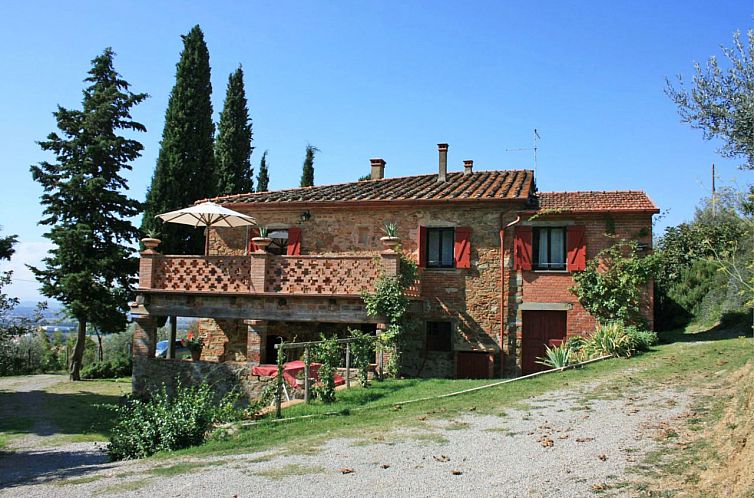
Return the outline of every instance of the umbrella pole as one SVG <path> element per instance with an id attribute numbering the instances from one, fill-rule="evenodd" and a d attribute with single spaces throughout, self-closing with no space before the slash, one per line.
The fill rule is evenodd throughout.
<path id="1" fill-rule="evenodd" d="M 205 229 L 205 256 L 208 256 L 209 244 L 209 229 L 211 225 L 207 225 L 207 227 Z"/>

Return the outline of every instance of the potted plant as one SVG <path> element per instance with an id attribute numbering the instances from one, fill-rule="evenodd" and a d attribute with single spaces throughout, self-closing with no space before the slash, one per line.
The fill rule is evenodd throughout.
<path id="1" fill-rule="evenodd" d="M 145 235 L 147 236 L 143 238 L 142 237 L 141 242 L 145 248 L 145 251 L 155 252 L 156 247 L 162 242 L 159 238 L 159 232 L 155 230 L 148 230 Z"/>
<path id="2" fill-rule="evenodd" d="M 202 338 L 195 338 L 189 337 L 181 340 L 182 345 L 190 351 L 191 355 L 193 361 L 198 361 L 200 358 L 202 349 L 204 344 Z"/>
<path id="3" fill-rule="evenodd" d="M 305 374 L 304 370 L 302 370 L 295 373 L 296 385 L 298 387 L 303 387 L 305 383 Z"/>
<path id="4" fill-rule="evenodd" d="M 259 236 L 251 238 L 255 247 L 257 247 L 259 251 L 263 252 L 271 243 L 272 239 L 268 237 L 268 228 L 265 226 L 259 226 Z"/>
<path id="5" fill-rule="evenodd" d="M 399 245 L 401 240 L 398 236 L 398 224 L 395 222 L 385 222 L 382 231 L 386 235 L 380 238 L 380 239 L 384 245 L 390 249 L 394 249 Z"/>

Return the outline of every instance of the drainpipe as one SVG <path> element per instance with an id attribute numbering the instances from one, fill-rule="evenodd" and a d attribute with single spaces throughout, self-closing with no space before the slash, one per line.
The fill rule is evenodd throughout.
<path id="1" fill-rule="evenodd" d="M 505 251 L 504 238 L 506 229 L 507 229 L 519 223 L 522 220 L 519 214 L 517 218 L 500 229 L 500 260 L 501 282 L 500 311 L 501 316 L 500 349 L 501 364 L 500 367 L 500 376 L 504 375 L 505 368 L 504 359 L 504 345 L 506 326 L 506 314 L 505 285 L 506 280 L 505 275 Z M 501 224 L 503 223 L 502 216 L 501 217 Z"/>

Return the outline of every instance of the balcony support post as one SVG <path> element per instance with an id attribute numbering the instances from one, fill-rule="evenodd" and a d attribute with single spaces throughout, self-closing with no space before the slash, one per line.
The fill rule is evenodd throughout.
<path id="1" fill-rule="evenodd" d="M 260 364 L 262 360 L 262 352 L 266 347 L 268 332 L 268 322 L 264 320 L 247 320 L 244 322 L 248 325 L 247 340 L 247 347 L 246 358 L 249 363 Z M 266 361 L 272 361 L 268 357 Z"/>

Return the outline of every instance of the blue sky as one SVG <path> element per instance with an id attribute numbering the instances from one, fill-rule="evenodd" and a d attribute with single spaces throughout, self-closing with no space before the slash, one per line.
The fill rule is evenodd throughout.
<path id="1" fill-rule="evenodd" d="M 750 184 L 753 176 L 715 154 L 716 144 L 704 141 L 700 132 L 680 123 L 675 107 L 663 93 L 665 77 L 691 73 L 693 63 L 719 53 L 720 44 L 730 44 L 733 31 L 752 28 L 752 1 L 490 2 L 368 1 L 296 2 L 16 2 L 4 4 L 0 28 L 0 68 L 0 169 L 0 222 L 4 233 L 19 234 L 18 255 L 2 268 L 15 268 L 17 281 L 8 291 L 26 300 L 36 299 L 36 285 L 22 263 L 38 261 L 48 247 L 38 225 L 40 188 L 30 179 L 29 165 L 47 158 L 35 143 L 56 128 L 51 113 L 57 105 L 78 107 L 89 61 L 109 45 L 117 52 L 116 67 L 137 91 L 149 92 L 151 99 L 134 109 L 134 117 L 149 129 L 139 137 L 146 149 L 129 176 L 132 196 L 143 199 L 155 165 L 168 97 L 182 44 L 179 36 L 200 23 L 210 50 L 215 117 L 221 110 L 228 74 L 243 64 L 253 124 L 256 167 L 263 150 L 269 150 L 272 189 L 297 186 L 307 142 L 321 149 L 315 163 L 317 184 L 351 181 L 369 172 L 369 157 L 384 157 L 387 177 L 436 171 L 436 143 L 448 141 L 450 169 L 462 170 L 462 159 L 474 159 L 476 169 L 532 168 L 531 152 L 505 152 L 508 148 L 530 147 L 534 127 L 542 134 L 537 181 L 540 190 L 644 189 L 668 215 L 658 223 L 659 228 L 689 219 L 698 200 L 710 190 L 710 163 L 717 163 L 720 183 Z"/>

